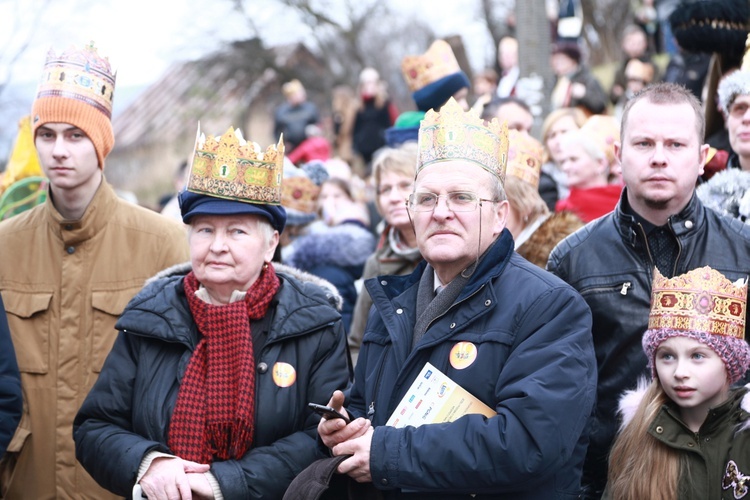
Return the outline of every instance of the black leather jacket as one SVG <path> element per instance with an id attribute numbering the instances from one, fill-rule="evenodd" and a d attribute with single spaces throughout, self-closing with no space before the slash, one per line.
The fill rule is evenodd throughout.
<path id="1" fill-rule="evenodd" d="M 591 438 L 584 468 L 584 482 L 594 491 L 601 491 L 606 483 L 608 453 L 618 427 L 616 413 L 618 397 L 626 390 L 634 388 L 638 377 L 646 374 L 647 361 L 641 346 L 641 338 L 647 328 L 650 305 L 651 284 L 654 265 L 647 244 L 645 230 L 634 217 L 623 212 L 626 194 L 626 188 L 613 212 L 590 223 L 562 241 L 551 253 L 547 268 L 579 291 L 590 307 L 593 317 L 592 331 L 598 366 L 597 402 L 591 424 Z M 733 281 L 750 275 L 750 228 L 738 221 L 725 217 L 707 209 L 694 194 L 687 207 L 669 219 L 668 225 L 678 242 L 679 249 L 672 276 L 679 275 L 696 268 L 709 265 Z"/>

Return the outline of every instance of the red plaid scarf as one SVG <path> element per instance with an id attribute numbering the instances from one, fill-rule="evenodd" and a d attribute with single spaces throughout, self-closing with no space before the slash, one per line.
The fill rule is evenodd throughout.
<path id="1" fill-rule="evenodd" d="M 281 283 L 270 262 L 246 294 L 245 300 L 223 305 L 209 304 L 194 296 L 199 284 L 192 270 L 184 279 L 185 292 L 194 321 L 203 336 L 190 359 L 179 390 L 169 429 L 168 444 L 172 451 L 181 458 L 201 463 L 210 463 L 215 459 L 222 460 L 239 459 L 251 448 L 254 428 L 255 380 L 255 366 L 250 321 L 262 318 Z"/>

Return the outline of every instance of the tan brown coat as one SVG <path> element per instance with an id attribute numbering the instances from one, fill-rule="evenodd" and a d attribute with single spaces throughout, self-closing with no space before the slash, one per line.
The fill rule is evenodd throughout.
<path id="1" fill-rule="evenodd" d="M 58 498 L 99 499 L 116 498 L 97 485 L 76 461 L 72 436 L 73 418 L 96 379 L 116 337 L 115 322 L 129 301 L 143 287 L 144 281 L 162 269 L 189 259 L 186 233 L 181 224 L 151 211 L 119 199 L 109 184 L 104 180 L 80 221 L 65 221 L 48 198 L 47 202 L 0 224 L 0 287 L 20 368 L 24 400 L 24 412 L 21 422 L 0 466 L 0 495 L 10 499 L 41 499 Z"/>

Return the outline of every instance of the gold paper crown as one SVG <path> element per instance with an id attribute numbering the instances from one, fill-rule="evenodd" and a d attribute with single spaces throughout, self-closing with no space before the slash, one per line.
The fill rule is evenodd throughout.
<path id="1" fill-rule="evenodd" d="M 199 125 L 187 187 L 188 191 L 231 200 L 252 203 L 279 205 L 281 201 L 281 181 L 283 173 L 284 149 L 282 136 L 276 146 L 270 144 L 264 153 L 258 144 L 245 141 L 240 130 L 230 127 L 220 138 L 210 135 L 206 138 L 200 131 Z"/>
<path id="2" fill-rule="evenodd" d="M 37 99 L 44 97 L 62 97 L 80 100 L 94 107 L 111 119 L 111 116 L 116 75 L 112 73 L 108 59 L 99 56 L 92 41 L 81 50 L 71 47 L 58 56 L 51 48 L 48 52 L 41 81 L 37 91 Z"/>
<path id="3" fill-rule="evenodd" d="M 516 130 L 509 130 L 509 144 L 506 176 L 513 176 L 534 186 L 538 186 L 540 178 L 540 174 L 543 156 L 543 145 L 527 133 Z"/>
<path id="4" fill-rule="evenodd" d="M 435 162 L 459 159 L 471 161 L 497 176 L 504 183 L 508 149 L 508 134 L 507 123 L 500 125 L 496 117 L 486 126 L 476 110 L 464 111 L 452 96 L 439 112 L 428 110 L 419 128 L 417 174 L 426 166 Z"/>
<path id="5" fill-rule="evenodd" d="M 315 213 L 317 206 L 317 200 L 320 189 L 312 180 L 305 175 L 298 175 L 284 178 L 282 190 L 282 205 L 286 208 L 294 209 L 307 214 Z"/>
<path id="6" fill-rule="evenodd" d="M 401 65 L 402 73 L 412 93 L 444 77 L 461 71 L 457 60 L 449 44 L 443 40 L 435 40 L 424 55 L 412 56 L 407 56 L 403 58 Z"/>
<path id="7" fill-rule="evenodd" d="M 668 329 L 682 331 L 695 331 L 727 336 L 743 339 L 745 331 L 747 292 L 747 279 L 732 283 L 719 272 L 707 266 L 670 279 L 663 277 L 656 268 L 653 284 L 648 329 Z"/>

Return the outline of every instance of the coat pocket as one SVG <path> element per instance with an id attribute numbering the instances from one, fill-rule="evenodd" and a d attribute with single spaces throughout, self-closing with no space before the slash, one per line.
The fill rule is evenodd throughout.
<path id="1" fill-rule="evenodd" d="M 133 296 L 138 292 L 141 288 L 129 288 L 120 290 L 92 290 L 93 330 L 91 337 L 90 354 L 92 372 L 100 373 L 104 362 L 112 347 L 117 335 L 115 327 L 116 322 Z"/>
<path id="2" fill-rule="evenodd" d="M 29 292 L 6 289 L 1 292 L 7 314 L 9 327 L 11 332 L 20 372 L 42 374 L 47 373 L 49 366 L 50 335 L 52 292 Z"/>

